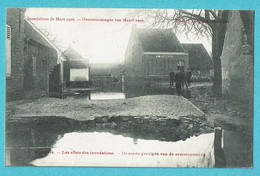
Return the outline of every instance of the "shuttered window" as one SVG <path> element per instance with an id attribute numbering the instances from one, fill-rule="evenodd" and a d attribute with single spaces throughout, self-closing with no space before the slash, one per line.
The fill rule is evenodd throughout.
<path id="1" fill-rule="evenodd" d="M 6 53 L 5 51 L 6 55 L 6 76 L 10 76 L 11 74 L 11 27 L 8 25 L 6 25 Z"/>

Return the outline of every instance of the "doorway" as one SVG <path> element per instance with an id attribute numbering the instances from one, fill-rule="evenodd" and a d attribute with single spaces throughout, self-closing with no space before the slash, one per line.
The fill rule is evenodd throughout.
<path id="1" fill-rule="evenodd" d="M 48 92 L 48 77 L 47 79 L 48 73 L 47 60 L 42 60 L 41 63 L 41 84 L 42 94 L 43 92 L 46 96 Z"/>

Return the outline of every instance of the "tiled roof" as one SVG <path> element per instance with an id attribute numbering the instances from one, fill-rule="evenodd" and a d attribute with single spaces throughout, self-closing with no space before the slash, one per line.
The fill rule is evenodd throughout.
<path id="1" fill-rule="evenodd" d="M 204 44 L 182 44 L 184 48 L 189 54 L 189 65 L 191 69 L 211 68 L 213 68 L 213 62 L 210 56 L 207 51 L 203 45 Z"/>
<path id="2" fill-rule="evenodd" d="M 71 68 L 84 68 L 89 65 L 89 60 L 81 56 L 78 52 L 73 49 L 74 48 L 69 47 L 68 49 L 64 51 L 65 55 L 66 55 Z"/>
<path id="3" fill-rule="evenodd" d="M 136 28 L 138 29 L 134 29 L 136 33 L 144 51 L 145 52 L 184 52 L 184 50 L 180 42 L 171 29 L 154 29 L 140 28 Z"/>

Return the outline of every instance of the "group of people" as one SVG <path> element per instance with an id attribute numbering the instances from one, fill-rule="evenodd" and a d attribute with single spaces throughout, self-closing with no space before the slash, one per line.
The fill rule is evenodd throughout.
<path id="1" fill-rule="evenodd" d="M 182 89 L 186 88 L 185 87 L 185 85 L 187 89 L 190 85 L 192 74 L 190 70 L 191 69 L 187 69 L 187 71 L 186 72 L 182 71 L 179 69 L 178 69 L 176 74 L 173 72 L 171 72 L 169 76 L 170 76 L 170 88 L 172 88 L 174 84 L 175 81 L 175 83 L 176 91 L 178 95 L 182 95 Z"/>

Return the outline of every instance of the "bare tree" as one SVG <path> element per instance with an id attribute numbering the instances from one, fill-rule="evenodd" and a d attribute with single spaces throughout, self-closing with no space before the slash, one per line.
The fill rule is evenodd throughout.
<path id="1" fill-rule="evenodd" d="M 174 10 L 160 9 L 153 9 L 151 10 L 139 10 L 135 12 L 135 16 L 142 16 L 148 24 L 149 27 L 167 28 L 171 28 L 177 33 L 183 33 L 188 36 L 189 32 L 194 34 L 198 37 L 207 36 L 209 40 L 211 37 L 213 61 L 214 65 L 214 73 L 213 92 L 216 97 L 222 97 L 222 79 L 221 58 L 220 58 L 223 48 L 229 11 L 227 10 L 186 10 L 178 9 Z"/>
<path id="2" fill-rule="evenodd" d="M 57 39 L 57 35 L 54 35 L 50 33 L 50 31 L 43 27 L 40 27 L 39 30 L 53 43 L 56 47 L 60 48 L 64 48 L 59 40 Z"/>

